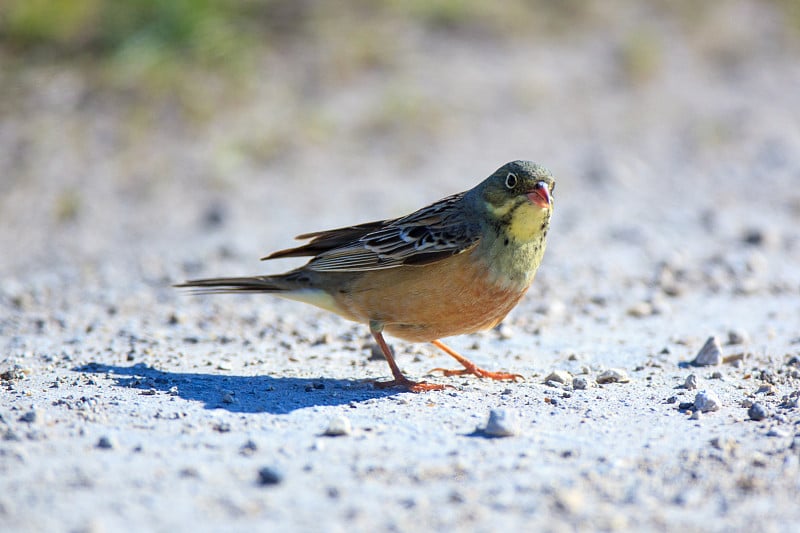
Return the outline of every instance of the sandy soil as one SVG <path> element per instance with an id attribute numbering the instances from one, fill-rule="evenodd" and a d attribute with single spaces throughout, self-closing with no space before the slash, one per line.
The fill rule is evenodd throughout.
<path id="1" fill-rule="evenodd" d="M 621 19 L 616 33 L 598 31 L 551 41 L 499 42 L 456 35 L 411 34 L 400 38 L 392 65 L 334 76 L 309 57 L 270 55 L 245 91 L 217 106 L 212 88 L 202 117 L 192 117 L 175 97 L 151 107 L 94 87 L 91 76 L 71 66 L 31 65 L 5 81 L 0 138 L 0 531 L 250 531 L 254 529 L 349 531 L 440 529 L 792 531 L 800 519 L 800 94 L 798 46 L 774 36 L 775 19 L 758 4 L 740 3 L 727 10 L 716 32 L 685 32 L 652 17 Z M 499 330 L 449 340 L 482 366 L 523 374 L 524 383 L 495 383 L 472 378 L 428 377 L 455 389 L 420 395 L 372 388 L 370 380 L 388 376 L 386 363 L 373 358 L 367 328 L 300 304 L 263 297 L 191 297 L 169 287 L 188 277 L 276 272 L 298 263 L 261 264 L 257 257 L 290 244 L 293 234 L 406 213 L 450 193 L 470 188 L 504 162 L 520 158 L 538 160 L 557 175 L 556 206 L 548 251 L 533 289 Z M 432 347 L 391 341 L 404 371 L 416 378 L 451 361 Z M 642 27 L 656 45 L 650 69 L 625 62 L 629 29 Z M 506 409 L 514 436 L 494 439 L 482 431 L 492 409 Z M 707 367 L 689 364 L 711 335 L 719 340 L 723 361 Z M 719 409 L 696 414 L 695 397 L 703 390 Z M 609 368 L 628 376 L 623 382 L 597 383 Z M 350 423 L 341 437 L 324 434 L 343 417 Z"/>

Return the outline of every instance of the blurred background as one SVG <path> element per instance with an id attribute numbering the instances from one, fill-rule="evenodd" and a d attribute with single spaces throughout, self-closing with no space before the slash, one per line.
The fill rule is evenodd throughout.
<path id="1" fill-rule="evenodd" d="M 301 232 L 404 214 L 449 193 L 470 188 L 507 160 L 529 158 L 548 166 L 559 177 L 557 227 L 550 245 L 561 276 L 567 279 L 587 269 L 646 269 L 679 253 L 702 252 L 709 242 L 687 237 L 718 231 L 734 245 L 749 232 L 789 247 L 800 206 L 797 190 L 800 147 L 800 4 L 797 0 L 635 1 L 439 0 L 435 1 L 159 0 L 4 0 L 0 8 L 0 246 L 5 252 L 0 271 L 6 278 L 32 278 L 58 269 L 118 279 L 150 279 L 162 284 L 188 275 L 217 273 L 203 261 L 236 260 L 240 274 L 263 268 L 255 259 Z M 773 205 L 769 215 L 783 218 L 762 224 L 746 215 L 756 206 Z"/>

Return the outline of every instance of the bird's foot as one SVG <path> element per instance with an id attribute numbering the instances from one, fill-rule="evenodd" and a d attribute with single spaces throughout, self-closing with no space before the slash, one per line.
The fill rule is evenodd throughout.
<path id="1" fill-rule="evenodd" d="M 375 387 L 380 389 L 397 387 L 404 388 L 410 392 L 418 393 L 423 392 L 444 390 L 450 386 L 424 382 L 415 382 L 404 377 L 402 378 L 398 378 L 388 381 L 376 381 L 372 383 Z"/>
<path id="2" fill-rule="evenodd" d="M 431 373 L 438 371 L 442 372 L 444 376 L 474 375 L 480 378 L 486 378 L 496 380 L 509 380 L 515 382 L 519 379 L 525 380 L 522 375 L 504 372 L 492 372 L 479 367 L 473 363 L 469 362 L 470 363 L 463 363 L 465 368 L 461 369 L 455 369 L 435 368 L 430 371 Z"/>
<path id="3" fill-rule="evenodd" d="M 483 369 L 448 346 L 438 340 L 430 342 L 440 349 L 457 360 L 464 368 L 455 370 L 440 368 L 435 368 L 429 372 L 442 371 L 444 376 L 473 375 L 482 378 L 487 378 L 495 380 L 508 380 L 516 382 L 519 379 L 524 380 L 524 377 L 518 374 L 514 374 L 505 372 L 494 372 Z"/>

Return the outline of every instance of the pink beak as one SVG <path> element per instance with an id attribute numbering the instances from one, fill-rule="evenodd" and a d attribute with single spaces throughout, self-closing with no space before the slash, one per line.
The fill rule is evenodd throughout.
<path id="1" fill-rule="evenodd" d="M 549 208 L 552 204 L 552 199 L 546 183 L 542 181 L 536 183 L 532 191 L 528 192 L 527 195 L 528 199 L 534 204 L 543 209 Z"/>

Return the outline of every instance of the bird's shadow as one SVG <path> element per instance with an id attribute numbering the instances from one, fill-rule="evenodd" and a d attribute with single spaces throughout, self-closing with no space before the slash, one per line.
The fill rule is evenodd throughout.
<path id="1" fill-rule="evenodd" d="M 295 410 L 315 406 L 335 406 L 395 395 L 404 391 L 400 389 L 377 389 L 368 381 L 315 378 L 274 377 L 265 375 L 251 376 L 224 375 L 162 371 L 142 363 L 127 366 L 119 366 L 93 363 L 73 368 L 75 372 L 105 374 L 120 387 L 139 389 L 143 395 L 169 394 L 186 400 L 202 402 L 206 409 L 221 409 L 238 413 L 259 413 L 286 414 Z"/>

